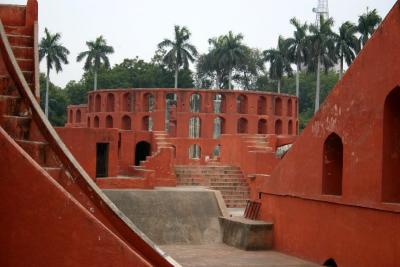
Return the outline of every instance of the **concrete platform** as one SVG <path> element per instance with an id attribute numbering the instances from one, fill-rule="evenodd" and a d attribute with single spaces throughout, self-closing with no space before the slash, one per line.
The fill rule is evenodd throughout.
<path id="1" fill-rule="evenodd" d="M 319 265 L 305 261 L 304 260 L 273 251 L 245 251 L 222 244 L 210 244 L 206 245 L 169 245 L 161 246 L 161 249 L 165 251 L 184 267 L 263 267 L 315 267 Z"/>
<path id="2" fill-rule="evenodd" d="M 219 192 L 202 188 L 187 188 L 158 188 L 154 190 L 104 190 L 105 193 L 124 214 L 145 234 L 154 242 L 158 245 L 171 244 L 209 244 L 222 242 L 222 234 L 220 225 L 218 218 L 226 214 L 221 205 L 222 197 Z"/>
<path id="3" fill-rule="evenodd" d="M 220 221 L 223 232 L 223 242 L 228 245 L 236 247 L 240 249 L 247 250 L 267 250 L 272 248 L 273 236 L 273 223 L 261 221 L 254 220 L 250 220 L 242 217 L 219 217 Z"/>

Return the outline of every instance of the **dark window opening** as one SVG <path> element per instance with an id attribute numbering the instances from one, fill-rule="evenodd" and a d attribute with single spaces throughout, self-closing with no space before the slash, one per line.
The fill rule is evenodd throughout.
<path id="1" fill-rule="evenodd" d="M 400 201 L 400 104 L 400 87 L 395 88 L 397 89 L 392 90 L 385 100 L 384 108 L 383 129 L 383 161 L 382 170 L 383 168 L 382 177 L 382 201 L 388 202 L 399 203 Z"/>
<path id="2" fill-rule="evenodd" d="M 343 160 L 343 146 L 341 138 L 336 134 L 332 132 L 327 138 L 324 144 L 323 155 L 323 172 L 322 193 L 332 195 L 342 195 L 342 182 Z"/>

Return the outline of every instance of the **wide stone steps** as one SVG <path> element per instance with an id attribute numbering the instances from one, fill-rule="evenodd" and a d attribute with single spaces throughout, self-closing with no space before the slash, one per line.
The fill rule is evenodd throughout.
<path id="1" fill-rule="evenodd" d="M 33 37 L 28 35 L 14 34 L 7 34 L 8 39 L 11 46 L 20 46 L 29 47 L 33 47 L 34 43 Z"/>
<path id="2" fill-rule="evenodd" d="M 47 142 L 43 142 L 26 140 L 15 140 L 37 163 L 43 167 L 57 167 L 60 165 L 57 159 L 57 158 L 53 152 L 50 148 Z"/>
<path id="3" fill-rule="evenodd" d="M 234 166 L 210 165 L 205 166 L 201 165 L 199 166 L 176 166 L 175 170 L 176 172 L 178 185 L 185 186 L 206 186 L 211 189 L 220 191 L 228 208 L 243 208 L 245 207 L 250 196 L 250 192 L 249 187 L 240 169 L 240 168 Z"/>
<path id="4" fill-rule="evenodd" d="M 20 110 L 19 109 L 21 105 L 21 98 L 20 96 L 4 95 L 0 95 L 0 113 L 2 114 L 15 116 L 20 114 Z"/>
<path id="5" fill-rule="evenodd" d="M 31 122 L 31 118 L 29 117 L 15 116 L 8 115 L 4 115 L 2 116 L 0 124 L 3 128 L 9 135 L 15 139 L 23 140 L 27 140 L 29 137 L 29 131 Z"/>

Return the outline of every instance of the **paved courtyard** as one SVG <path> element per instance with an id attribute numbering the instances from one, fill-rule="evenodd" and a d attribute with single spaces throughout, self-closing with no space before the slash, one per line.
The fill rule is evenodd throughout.
<path id="1" fill-rule="evenodd" d="M 162 249 L 169 254 L 184 267 L 263 267 L 313 267 L 320 266 L 294 257 L 273 251 L 244 251 L 222 244 L 208 244 L 206 245 L 169 245 L 161 246 Z"/>

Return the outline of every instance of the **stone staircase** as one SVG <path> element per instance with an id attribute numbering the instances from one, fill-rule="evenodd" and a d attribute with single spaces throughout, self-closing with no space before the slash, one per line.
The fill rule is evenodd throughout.
<path id="1" fill-rule="evenodd" d="M 153 137 L 155 141 L 156 145 L 156 151 L 154 151 L 142 161 L 140 161 L 140 166 L 132 165 L 126 170 L 119 170 L 118 176 L 114 177 L 109 177 L 95 180 L 98 186 L 103 189 L 123 189 L 146 188 L 153 188 L 153 185 L 150 179 L 157 179 L 154 176 L 155 171 L 151 168 L 148 167 L 153 158 L 157 156 L 161 148 L 169 148 L 173 145 L 167 141 L 168 134 L 163 131 L 153 131 Z"/>
<path id="2" fill-rule="evenodd" d="M 273 152 L 273 150 L 269 143 L 267 135 L 259 134 L 254 134 L 252 135 L 243 135 L 242 138 L 247 147 L 249 153 L 250 152 Z"/>
<path id="3" fill-rule="evenodd" d="M 130 249 L 139 253 L 153 266 L 172 266 L 168 259 L 162 255 L 131 226 L 125 222 L 125 218 L 121 213 L 100 190 L 73 157 L 67 149 L 43 113 L 37 101 L 38 97 L 36 84 L 37 62 L 37 36 L 32 25 L 26 26 L 22 22 L 20 26 L 4 24 L 0 18 L 0 128 L 1 134 L 11 141 L 16 150 L 22 149 L 26 155 L 38 163 L 44 176 L 49 179 L 46 185 L 57 184 L 53 189 L 66 195 L 80 208 L 108 232 Z M 19 168 L 18 163 L 24 158 L 15 158 L 15 166 L 8 166 L 12 168 Z M 69 208 L 72 204 L 58 208 L 65 209 Z M 27 175 L 26 183 L 36 183 L 29 180 Z M 18 194 L 29 194 L 29 192 L 18 192 Z M 73 221 L 72 217 L 63 219 Z"/>
<path id="4" fill-rule="evenodd" d="M 177 178 L 177 186 L 206 186 L 214 190 L 220 191 L 228 208 L 245 208 L 250 195 L 250 190 L 248 184 L 241 171 L 240 168 L 233 166 L 211 165 L 175 165 L 175 171 Z"/>
<path id="5" fill-rule="evenodd" d="M 168 133 L 164 131 L 153 131 L 153 134 L 155 142 L 157 146 L 157 149 L 165 147 L 171 147 L 172 145 L 168 140 Z"/>

